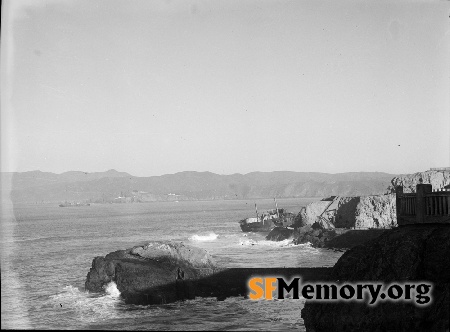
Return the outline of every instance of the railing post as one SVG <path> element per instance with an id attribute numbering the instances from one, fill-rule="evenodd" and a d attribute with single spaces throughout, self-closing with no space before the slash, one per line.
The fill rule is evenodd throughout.
<path id="1" fill-rule="evenodd" d="M 402 213 L 401 197 L 400 197 L 403 193 L 403 187 L 401 186 L 397 186 L 395 190 L 396 190 L 396 211 L 397 223 L 399 222 L 401 213 Z"/>
<path id="2" fill-rule="evenodd" d="M 427 193 L 431 193 L 432 191 L 432 185 L 430 184 L 417 184 L 416 189 L 416 223 L 424 223 L 425 219 L 426 211 L 426 202 L 425 197 Z"/>

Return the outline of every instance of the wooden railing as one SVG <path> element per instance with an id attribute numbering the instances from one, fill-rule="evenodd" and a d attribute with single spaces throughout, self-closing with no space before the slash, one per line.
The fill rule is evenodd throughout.
<path id="1" fill-rule="evenodd" d="M 426 215 L 430 216 L 431 215 L 450 215 L 450 211 L 449 207 L 450 205 L 450 195 L 445 192 L 437 192 L 425 196 L 425 201 Z"/>
<path id="2" fill-rule="evenodd" d="M 399 226 L 411 224 L 424 223 L 450 223 L 450 191 L 442 189 L 433 192 L 431 184 L 418 184 L 416 187 L 416 193 L 403 193 L 403 187 L 397 187 L 396 194 L 397 222 Z"/>
<path id="3" fill-rule="evenodd" d="M 400 202 L 399 207 L 396 208 L 400 210 L 400 214 L 403 215 L 407 216 L 416 215 L 416 195 L 414 194 L 402 194 L 404 195 L 400 198 Z"/>

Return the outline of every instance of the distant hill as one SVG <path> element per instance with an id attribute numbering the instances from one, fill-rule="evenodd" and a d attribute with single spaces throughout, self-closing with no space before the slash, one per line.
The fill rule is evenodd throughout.
<path id="1" fill-rule="evenodd" d="M 207 200 L 218 199 L 253 199 L 279 197 L 323 197 L 332 195 L 353 196 L 380 194 L 384 193 L 395 175 L 378 172 L 357 172 L 333 174 L 310 172 L 290 172 L 286 171 L 272 172 L 254 172 L 246 174 L 219 175 L 209 172 L 198 172 L 190 171 L 151 177 L 136 177 L 127 173 L 110 170 L 106 172 L 91 173 L 75 171 L 59 174 L 37 171 L 18 173 L 2 173 L 2 180 L 11 181 L 11 199 L 16 202 L 53 202 L 74 201 L 109 202 L 119 201 Z"/>

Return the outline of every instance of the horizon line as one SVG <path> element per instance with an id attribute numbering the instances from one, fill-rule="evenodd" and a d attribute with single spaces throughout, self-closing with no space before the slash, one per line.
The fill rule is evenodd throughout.
<path id="1" fill-rule="evenodd" d="M 75 172 L 89 174 L 113 172 L 122 173 L 126 173 L 131 176 L 136 177 L 156 177 L 169 175 L 173 175 L 183 173 L 208 173 L 222 176 L 239 175 L 246 175 L 254 173 L 307 173 L 328 174 L 332 175 L 350 173 L 382 173 L 390 175 L 413 174 L 432 170 L 436 168 L 449 168 L 447 167 L 430 167 L 429 169 L 420 171 L 412 172 L 391 173 L 384 171 L 350 171 L 331 173 L 327 172 L 315 171 L 299 171 L 285 170 L 263 171 L 253 171 L 246 173 L 240 173 L 238 172 L 225 174 L 217 173 L 210 171 L 185 170 L 172 173 L 166 173 L 158 175 L 153 175 L 137 176 L 125 171 L 119 171 L 113 168 L 103 171 L 94 171 L 72 170 L 62 172 L 58 173 L 50 171 L 43 171 L 38 169 L 26 171 L 0 171 L 0 173 L 30 173 L 34 172 L 49 173 L 57 175 L 61 175 L 66 173 Z"/>

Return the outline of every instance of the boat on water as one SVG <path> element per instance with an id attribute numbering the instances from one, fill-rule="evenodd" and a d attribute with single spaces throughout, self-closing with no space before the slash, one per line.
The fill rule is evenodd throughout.
<path id="1" fill-rule="evenodd" d="M 240 227 L 243 232 L 267 232 L 271 231 L 275 227 L 288 227 L 293 225 L 295 221 L 295 214 L 286 211 L 277 207 L 274 209 L 269 210 L 265 212 L 258 216 L 257 207 L 255 203 L 256 217 L 247 218 L 239 221 Z"/>

